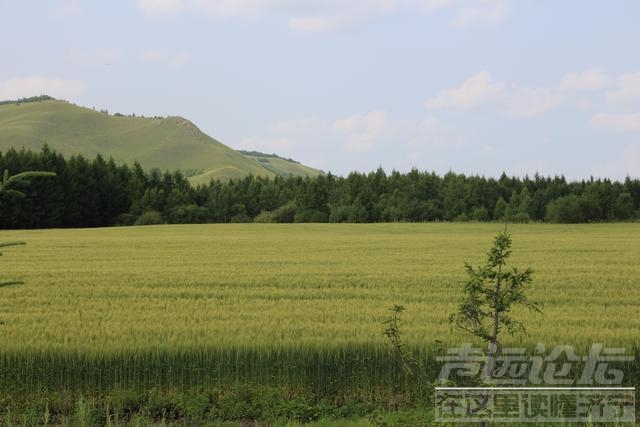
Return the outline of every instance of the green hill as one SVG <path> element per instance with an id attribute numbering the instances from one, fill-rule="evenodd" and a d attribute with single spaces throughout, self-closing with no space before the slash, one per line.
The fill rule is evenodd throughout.
<path id="1" fill-rule="evenodd" d="M 146 168 L 159 168 L 165 170 L 181 169 L 191 176 L 193 182 L 206 182 L 210 179 L 227 180 L 233 178 L 239 178 L 252 174 L 258 176 L 274 177 L 276 173 L 258 162 L 224 145 L 200 131 L 193 123 L 181 117 L 151 118 L 112 115 L 81 107 L 65 102 L 44 97 L 33 99 L 29 102 L 0 102 L 0 151 L 6 151 L 9 147 L 24 148 L 39 151 L 45 143 L 65 156 L 80 154 L 90 157 L 100 154 L 120 162 L 132 163 L 137 160 Z"/>
<path id="2" fill-rule="evenodd" d="M 325 173 L 323 171 L 306 166 L 292 159 L 284 158 L 275 154 L 267 154 L 255 151 L 238 150 L 239 152 L 252 159 L 258 162 L 263 166 L 277 175 L 285 177 L 290 175 L 297 176 L 305 176 L 314 177 Z"/>

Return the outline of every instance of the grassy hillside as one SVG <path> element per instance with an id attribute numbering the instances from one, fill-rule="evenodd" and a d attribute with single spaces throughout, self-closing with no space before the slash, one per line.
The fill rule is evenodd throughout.
<path id="1" fill-rule="evenodd" d="M 107 157 L 111 156 L 118 161 L 130 163 L 138 160 L 145 168 L 176 169 L 198 172 L 192 179 L 199 182 L 213 178 L 222 179 L 239 178 L 251 174 L 262 176 L 274 176 L 275 174 L 257 162 L 224 145 L 200 131 L 193 123 L 181 117 L 151 118 L 115 116 L 80 107 L 59 100 L 47 100 L 38 102 L 16 103 L 0 105 L 0 150 L 5 151 L 12 146 L 18 148 L 24 147 L 38 152 L 45 143 L 66 156 L 76 154 L 92 157 L 99 153 Z"/>
<path id="2" fill-rule="evenodd" d="M 252 159 L 260 163 L 264 167 L 271 171 L 276 175 L 285 177 L 290 175 L 297 176 L 307 176 L 314 177 L 323 174 L 322 171 L 306 166 L 294 160 L 281 157 L 274 154 L 267 154 L 254 151 L 247 151 L 239 150 L 239 152 Z"/>

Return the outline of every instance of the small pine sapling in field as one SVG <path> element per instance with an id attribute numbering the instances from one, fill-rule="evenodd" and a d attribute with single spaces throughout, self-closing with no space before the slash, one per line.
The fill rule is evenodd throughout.
<path id="1" fill-rule="evenodd" d="M 492 247 L 487 255 L 488 259 L 484 266 L 473 267 L 469 263 L 464 264 L 469 277 L 465 285 L 465 297 L 457 312 L 452 314 L 449 319 L 450 323 L 457 328 L 485 341 L 488 345 L 488 358 L 482 373 L 484 381 L 491 380 L 495 363 L 495 355 L 500 345 L 500 334 L 505 330 L 511 335 L 521 332 L 526 332 L 524 324 L 511 316 L 512 308 L 517 305 L 521 305 L 532 311 L 542 313 L 541 305 L 529 299 L 525 292 L 531 287 L 533 271 L 530 267 L 520 271 L 517 267 L 507 268 L 507 260 L 511 253 L 512 240 L 510 235 L 506 230 L 496 236 Z"/>
<path id="2" fill-rule="evenodd" d="M 533 271 L 530 267 L 520 271 L 517 267 L 507 268 L 507 260 L 511 253 L 512 238 L 506 230 L 496 236 L 492 247 L 487 255 L 488 259 L 484 266 L 474 267 L 465 262 L 466 271 L 469 277 L 464 288 L 466 295 L 457 312 L 450 315 L 449 322 L 459 329 L 485 341 L 489 348 L 487 359 L 482 372 L 482 379 L 485 383 L 492 381 L 497 351 L 500 344 L 500 334 L 505 330 L 509 333 L 526 332 L 523 323 L 511 317 L 512 308 L 517 305 L 521 305 L 532 311 L 542 313 L 541 305 L 529 299 L 525 292 L 531 287 Z M 401 338 L 401 329 L 399 325 L 399 316 L 404 310 L 404 306 L 396 305 L 391 310 L 393 314 L 384 321 L 384 332 L 391 344 L 405 372 L 411 374 L 418 374 L 418 363 L 407 352 L 407 347 Z M 482 405 L 486 405 L 488 397 L 488 388 L 485 392 Z"/>

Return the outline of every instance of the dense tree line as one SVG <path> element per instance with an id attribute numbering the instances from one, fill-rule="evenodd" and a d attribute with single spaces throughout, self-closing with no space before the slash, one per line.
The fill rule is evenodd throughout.
<path id="1" fill-rule="evenodd" d="M 563 177 L 535 177 L 516 178 L 503 175 L 498 179 L 464 175 L 450 172 L 442 176 L 432 173 L 413 170 L 408 173 L 392 172 L 388 174 L 381 169 L 367 174 L 352 173 L 343 178 L 329 174 L 314 178 L 291 177 L 270 179 L 250 176 L 243 179 L 224 183 L 215 181 L 205 186 L 193 187 L 181 172 L 146 171 L 137 163 L 132 166 L 117 164 L 100 156 L 90 160 L 78 155 L 67 159 L 45 146 L 40 153 L 10 150 L 0 155 L 0 170 L 8 170 L 11 175 L 26 170 L 54 171 L 57 175 L 53 178 L 33 180 L 25 198 L 1 195 L 0 228 L 94 227 L 159 223 L 254 222 L 380 222 L 403 221 L 506 221 L 513 222 L 544 221 L 565 223 L 640 219 L 640 180 L 628 178 L 623 182 L 604 179 L 569 182 Z"/>

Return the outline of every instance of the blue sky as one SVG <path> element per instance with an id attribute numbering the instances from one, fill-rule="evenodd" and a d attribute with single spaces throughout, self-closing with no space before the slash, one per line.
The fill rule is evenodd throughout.
<path id="1" fill-rule="evenodd" d="M 0 0 L 1 37 L 0 98 L 8 99 L 45 93 L 82 105 L 115 112 L 154 115 L 181 115 L 193 121 L 205 132 L 231 147 L 274 152 L 338 174 L 376 169 L 452 171 L 497 176 L 503 171 L 517 176 L 562 174 L 571 178 L 640 176 L 640 29 L 640 1 L 439 0 L 116 0 L 107 2 L 66 0 Z"/>

